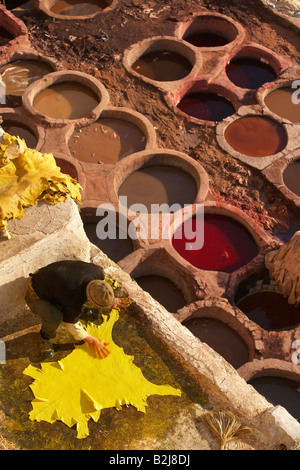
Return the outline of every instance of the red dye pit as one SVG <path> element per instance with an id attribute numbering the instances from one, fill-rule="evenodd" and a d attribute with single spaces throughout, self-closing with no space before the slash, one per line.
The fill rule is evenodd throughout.
<path id="1" fill-rule="evenodd" d="M 227 65 L 226 70 L 227 75 L 230 81 L 240 88 L 249 89 L 257 89 L 261 87 L 264 83 L 274 81 L 276 78 L 276 74 L 272 67 L 269 64 L 258 59 L 250 58 L 239 58 L 233 60 Z"/>
<path id="2" fill-rule="evenodd" d="M 204 244 L 202 249 L 198 250 L 187 250 L 188 244 L 194 242 L 185 237 L 185 234 L 195 233 L 196 227 L 196 219 L 192 218 L 183 223 L 183 229 L 180 226 L 175 232 L 172 239 L 172 244 L 176 251 L 186 260 L 199 269 L 214 271 L 220 271 L 230 273 L 245 265 L 253 259 L 258 253 L 258 248 L 254 240 L 248 231 L 240 224 L 234 220 L 228 217 L 219 215 L 206 214 L 204 222 Z"/>
<path id="3" fill-rule="evenodd" d="M 218 47 L 223 46 L 229 43 L 229 41 L 223 36 L 213 33 L 201 32 L 203 33 L 196 33 L 183 38 L 184 40 L 197 47 Z"/>
<path id="4" fill-rule="evenodd" d="M 191 94 L 184 96 L 177 105 L 178 108 L 186 114 L 190 116 L 201 120 L 210 121 L 215 121 L 219 122 L 231 115 L 235 113 L 235 109 L 231 103 L 228 100 L 221 96 L 213 93 L 191 93 Z"/>

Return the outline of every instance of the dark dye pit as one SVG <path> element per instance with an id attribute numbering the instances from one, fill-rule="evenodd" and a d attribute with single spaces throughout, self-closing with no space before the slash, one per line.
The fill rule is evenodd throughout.
<path id="1" fill-rule="evenodd" d="M 55 156 L 56 163 L 60 168 L 62 173 L 67 174 L 76 180 L 78 180 L 78 174 L 76 169 L 74 165 L 71 163 L 63 159 L 57 158 Z"/>
<path id="2" fill-rule="evenodd" d="M 109 6 L 108 2 L 104 0 L 90 0 L 86 1 L 74 0 L 59 0 L 53 4 L 50 10 L 53 13 L 66 16 L 85 16 L 93 14 L 106 8 Z"/>
<path id="3" fill-rule="evenodd" d="M 4 120 L 2 124 L 1 125 L 5 132 L 6 132 L 11 135 L 21 137 L 19 138 L 24 139 L 26 144 L 28 148 L 34 149 L 36 147 L 37 143 L 37 139 L 35 135 L 31 129 L 29 127 L 22 123 L 16 121 L 10 120 Z"/>
<path id="4" fill-rule="evenodd" d="M 199 250 L 194 249 L 190 250 L 187 249 L 188 245 L 193 242 L 195 238 L 190 240 L 184 234 L 189 234 L 196 233 L 197 226 L 196 219 L 192 218 L 184 222 L 182 227 L 179 227 L 175 232 L 172 239 L 172 244 L 176 251 L 186 260 L 194 266 L 200 269 L 214 271 L 220 271 L 230 273 L 245 265 L 253 259 L 259 252 L 258 247 L 250 233 L 239 223 L 233 219 L 222 215 L 205 214 L 204 221 L 204 241 L 203 248 Z"/>
<path id="5" fill-rule="evenodd" d="M 0 27 L 0 47 L 4 46 L 10 42 L 10 41 L 14 39 L 14 36 L 8 31 L 2 27 Z"/>
<path id="6" fill-rule="evenodd" d="M 267 63 L 261 60 L 253 58 L 238 58 L 233 60 L 227 65 L 226 70 L 227 75 L 230 81 L 240 88 L 249 89 L 258 89 L 265 83 L 274 81 L 277 77 L 275 72 L 271 66 Z"/>
<path id="7" fill-rule="evenodd" d="M 97 122 L 85 127 L 81 129 L 77 129 L 71 138 L 68 144 L 73 157 L 81 161 L 91 163 L 114 163 L 131 154 L 145 149 L 146 143 L 146 138 L 142 131 L 135 125 L 128 121 L 122 119 L 108 118 L 100 118 Z"/>
<path id="8" fill-rule="evenodd" d="M 294 327 L 300 324 L 300 309 L 288 303 L 287 299 L 283 297 L 280 293 L 267 291 L 263 291 L 250 294 L 241 300 L 237 305 L 247 316 L 251 320 L 267 331 L 275 331 L 282 330 Z"/>
<path id="9" fill-rule="evenodd" d="M 132 69 L 142 75 L 156 81 L 174 81 L 182 79 L 189 74 L 192 69 L 192 65 L 188 59 L 177 53 L 170 51 L 153 51 L 143 55 L 133 64 Z"/>
<path id="10" fill-rule="evenodd" d="M 99 99 L 94 92 L 87 87 L 77 82 L 64 82 L 60 83 L 57 83 L 40 92 L 34 99 L 33 106 L 39 113 L 54 119 L 79 119 L 88 115 L 99 103 Z"/>
<path id="11" fill-rule="evenodd" d="M 169 279 L 159 276 L 150 275 L 144 276 L 135 279 L 142 289 L 146 291 L 156 300 L 162 305 L 170 312 L 174 313 L 185 306 L 186 302 L 182 293 Z"/>
<path id="12" fill-rule="evenodd" d="M 199 33 L 192 34 L 184 37 L 183 39 L 189 43 L 197 47 L 218 47 L 223 46 L 229 43 L 228 39 L 221 35 L 215 33 L 203 32 L 197 32 Z"/>
<path id="13" fill-rule="evenodd" d="M 300 104 L 294 103 L 293 100 L 293 94 L 295 94 L 295 89 L 288 87 L 284 87 L 275 90 L 268 94 L 265 99 L 265 103 L 269 110 L 282 118 L 287 119 L 294 123 L 300 123 Z"/>
<path id="14" fill-rule="evenodd" d="M 27 87 L 32 83 L 47 74 L 53 72 L 53 68 L 48 64 L 42 61 L 34 60 L 15 60 L 0 67 L 0 72 L 6 87 L 6 101 L 5 106 L 14 107 L 20 105 L 22 101 L 22 96 Z"/>
<path id="15" fill-rule="evenodd" d="M 298 382 L 282 377 L 277 377 L 268 376 L 254 379 L 248 382 L 274 406 L 280 405 L 284 407 L 295 419 L 300 420 L 300 385 Z"/>
<path id="16" fill-rule="evenodd" d="M 178 204 L 182 207 L 186 204 L 191 204 L 195 201 L 197 193 L 197 186 L 193 177 L 189 174 L 179 168 L 166 165 L 153 165 L 155 166 L 144 167 L 139 170 L 132 173 L 124 180 L 119 189 L 119 196 L 127 196 L 127 208 L 136 203 L 145 205 L 149 214 L 150 213 L 152 204 L 167 204 L 170 206 L 174 204 Z"/>
<path id="17" fill-rule="evenodd" d="M 233 105 L 225 98 L 219 95 L 212 93 L 192 93 L 185 96 L 181 99 L 177 105 L 178 108 L 186 114 L 190 116 L 201 120 L 210 121 L 215 121 L 219 122 L 231 115 L 235 113 L 235 109 Z"/>
<path id="18" fill-rule="evenodd" d="M 111 260 L 117 263 L 128 255 L 133 252 L 133 245 L 131 239 L 125 234 L 121 234 L 127 237 L 123 239 L 120 237 L 121 232 L 116 228 L 116 239 L 111 238 L 107 238 L 103 240 L 98 238 L 96 231 L 97 223 L 84 223 L 84 229 L 89 240 L 108 256 Z"/>
<path id="19" fill-rule="evenodd" d="M 289 165 L 287 167 L 284 171 L 283 174 L 284 183 L 290 191 L 291 191 L 296 195 L 300 197 L 300 158 Z"/>
<path id="20" fill-rule="evenodd" d="M 283 126 L 271 119 L 259 116 L 247 116 L 236 120 L 227 127 L 225 131 L 225 139 L 233 149 L 242 154 L 253 157 L 264 157 L 276 154 L 282 151 L 286 146 L 288 141 L 286 132 Z"/>
<path id="21" fill-rule="evenodd" d="M 183 323 L 200 341 L 206 343 L 215 351 L 219 354 L 236 369 L 237 369 L 249 361 L 249 354 L 247 346 L 243 340 L 237 333 L 237 332 L 222 322 L 211 318 L 200 318 L 189 320 Z"/>

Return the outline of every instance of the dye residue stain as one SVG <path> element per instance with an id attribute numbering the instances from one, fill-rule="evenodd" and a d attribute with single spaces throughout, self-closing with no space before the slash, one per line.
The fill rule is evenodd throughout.
<path id="1" fill-rule="evenodd" d="M 204 243 L 202 249 L 197 250 L 193 249 L 188 249 L 190 243 L 196 240 L 190 239 L 192 233 L 195 233 L 197 226 L 195 217 L 184 222 L 183 226 L 178 228 L 175 232 L 172 239 L 172 244 L 176 251 L 186 260 L 194 266 L 200 269 L 214 271 L 220 271 L 230 273 L 245 265 L 253 259 L 258 253 L 258 248 L 253 238 L 247 230 L 240 224 L 234 220 L 225 216 L 209 214 L 205 214 L 204 221 Z"/>
<path id="2" fill-rule="evenodd" d="M 35 60 L 17 60 L 4 65 L 0 69 L 2 79 L 6 87 L 6 106 L 16 106 L 21 104 L 21 96 L 29 85 L 33 82 L 41 78 L 45 75 L 53 71 L 53 68 L 48 64 L 44 62 Z"/>
<path id="3" fill-rule="evenodd" d="M 181 291 L 168 279 L 160 276 L 148 275 L 135 279 L 141 288 L 149 293 L 156 300 L 162 305 L 170 312 L 174 313 L 179 309 L 184 307 L 186 303 L 183 295 Z"/>
<path id="4" fill-rule="evenodd" d="M 293 95 L 296 90 L 285 86 L 284 88 L 280 88 L 273 91 L 267 95 L 264 101 L 269 110 L 282 118 L 287 119 L 294 123 L 300 123 L 300 104 L 293 103 Z"/>
<path id="5" fill-rule="evenodd" d="M 274 81 L 276 78 L 276 74 L 272 67 L 268 63 L 258 59 L 250 58 L 238 58 L 233 60 L 227 65 L 226 70 L 227 75 L 230 81 L 240 88 L 251 89 L 258 89 L 265 83 Z"/>
<path id="6" fill-rule="evenodd" d="M 126 234 L 122 234 L 119 229 L 116 228 L 116 237 L 103 239 L 98 238 L 96 231 L 97 223 L 84 223 L 84 229 L 89 240 L 108 256 L 111 260 L 117 263 L 121 260 L 133 252 L 133 245 L 131 240 Z"/>
<path id="7" fill-rule="evenodd" d="M 59 0 L 54 3 L 50 9 L 52 13 L 58 14 L 66 16 L 83 16 L 90 15 L 108 7 L 108 2 L 104 0 L 91 0 L 87 1 L 73 0 Z"/>
<path id="8" fill-rule="evenodd" d="M 178 108 L 186 114 L 190 116 L 201 120 L 210 121 L 214 121 L 219 122 L 231 115 L 235 113 L 235 109 L 231 103 L 228 100 L 221 96 L 213 93 L 191 93 L 191 94 L 184 96 L 177 105 Z"/>
<path id="9" fill-rule="evenodd" d="M 197 47 L 218 47 L 223 46 L 229 43 L 229 42 L 225 37 L 215 33 L 203 32 L 197 32 L 199 33 L 192 34 L 185 37 L 183 39 L 189 43 Z"/>
<path id="10" fill-rule="evenodd" d="M 54 119 L 79 119 L 88 115 L 99 103 L 99 99 L 92 90 L 81 84 L 76 82 L 64 82 L 52 85 L 39 93 L 34 99 L 33 106 L 39 113 Z"/>
<path id="11" fill-rule="evenodd" d="M 145 205 L 148 213 L 153 212 L 152 204 L 167 204 L 170 206 L 177 203 L 181 208 L 186 204 L 191 204 L 195 201 L 197 193 L 197 186 L 193 176 L 178 168 L 165 165 L 155 165 L 146 167 L 132 173 L 124 180 L 119 189 L 119 196 L 127 196 L 127 207 L 137 203 Z"/>
<path id="12" fill-rule="evenodd" d="M 20 137 L 20 138 L 25 140 L 26 146 L 32 149 L 36 148 L 37 143 L 37 139 L 29 127 L 19 122 L 10 120 L 4 120 L 2 124 L 1 125 L 5 132 L 6 132 L 11 135 Z"/>
<path id="13" fill-rule="evenodd" d="M 249 382 L 253 387 L 271 403 L 275 406 L 280 405 L 284 407 L 295 419 L 300 420 L 300 385 L 298 382 L 282 377 L 275 377 L 269 376 L 267 377 L 262 377 L 254 379 Z"/>
<path id="14" fill-rule="evenodd" d="M 130 122 L 120 119 L 106 118 L 102 118 L 96 122 L 84 128 L 77 130 L 72 136 L 68 145 L 73 156 L 80 161 L 91 163 L 98 163 L 98 161 L 109 164 L 114 163 L 131 154 L 145 149 L 146 144 L 146 140 L 145 136 L 139 128 Z"/>
<path id="15" fill-rule="evenodd" d="M 300 158 L 292 163 L 288 166 L 287 167 L 283 173 L 283 176 L 284 182 L 288 189 L 294 193 L 296 195 L 300 197 Z"/>
<path id="16" fill-rule="evenodd" d="M 198 318 L 189 320 L 183 324 L 202 342 L 207 344 L 219 354 L 228 362 L 237 369 L 247 362 L 248 362 L 249 358 L 248 348 L 242 338 L 232 329 L 222 322 L 214 319 L 206 318 Z"/>
<path id="17" fill-rule="evenodd" d="M 4 46 L 10 42 L 14 37 L 11 33 L 2 27 L 0 27 L 0 47 L 3 46 Z"/>
<path id="18" fill-rule="evenodd" d="M 174 81 L 182 79 L 190 73 L 192 66 L 188 59 L 179 54 L 169 51 L 154 51 L 144 55 L 133 64 L 132 69 L 142 75 L 156 81 Z"/>
<path id="19" fill-rule="evenodd" d="M 247 296 L 238 303 L 238 307 L 246 314 L 248 318 L 260 326 L 267 331 L 288 329 L 300 324 L 300 309 L 288 303 L 287 299 L 277 292 L 262 291 L 260 292 L 256 292 Z"/>
<path id="20" fill-rule="evenodd" d="M 271 119 L 265 117 L 255 116 L 246 116 L 235 121 L 226 128 L 225 133 L 225 139 L 233 149 L 244 155 L 255 157 L 266 157 L 277 153 L 283 150 L 287 144 L 287 135 L 284 128 L 279 124 Z"/>

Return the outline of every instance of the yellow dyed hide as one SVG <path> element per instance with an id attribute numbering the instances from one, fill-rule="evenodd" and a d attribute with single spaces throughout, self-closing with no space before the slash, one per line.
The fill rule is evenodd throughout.
<path id="1" fill-rule="evenodd" d="M 7 230 L 7 221 L 12 218 L 22 218 L 24 215 L 24 207 L 32 206 L 40 202 L 44 201 L 50 204 L 54 204 L 72 198 L 77 202 L 81 201 L 80 189 L 80 185 L 68 175 L 61 173 L 52 154 L 43 154 L 37 151 L 28 148 L 23 140 L 5 133 L 0 148 L 0 232 L 4 230 L 10 239 L 10 236 Z"/>
<path id="2" fill-rule="evenodd" d="M 24 374 L 29 376 L 36 380 L 30 386 L 35 396 L 32 402 L 33 408 L 29 415 L 30 419 L 40 421 L 44 420 L 50 423 L 60 420 L 70 427 L 77 424 L 77 438 L 85 438 L 89 435 L 88 422 L 91 417 L 95 422 L 99 419 L 101 409 L 115 407 L 120 410 L 123 405 L 133 405 L 138 411 L 145 412 L 147 398 L 151 395 L 172 395 L 181 396 L 181 391 L 167 385 L 156 385 L 146 380 L 141 371 L 133 362 L 133 356 L 126 355 L 123 350 L 112 341 L 112 331 L 114 323 L 118 320 L 119 314 L 117 310 L 112 310 L 109 319 L 105 317 L 102 325 L 89 324 L 87 330 L 89 334 L 109 342 L 110 353 L 105 359 L 96 358 L 87 344 L 78 346 L 65 358 L 55 363 L 43 363 L 41 370 L 30 365 L 25 369 Z"/>

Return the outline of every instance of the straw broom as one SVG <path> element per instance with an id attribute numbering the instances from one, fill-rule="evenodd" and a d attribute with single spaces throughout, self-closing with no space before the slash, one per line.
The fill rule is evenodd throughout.
<path id="1" fill-rule="evenodd" d="M 206 422 L 208 427 L 213 434 L 220 440 L 220 450 L 224 450 L 226 445 L 230 442 L 234 440 L 239 440 L 243 438 L 247 437 L 252 433 L 251 428 L 241 424 L 236 418 L 232 412 L 228 411 L 217 411 L 215 412 L 209 412 L 205 417 Z"/>

